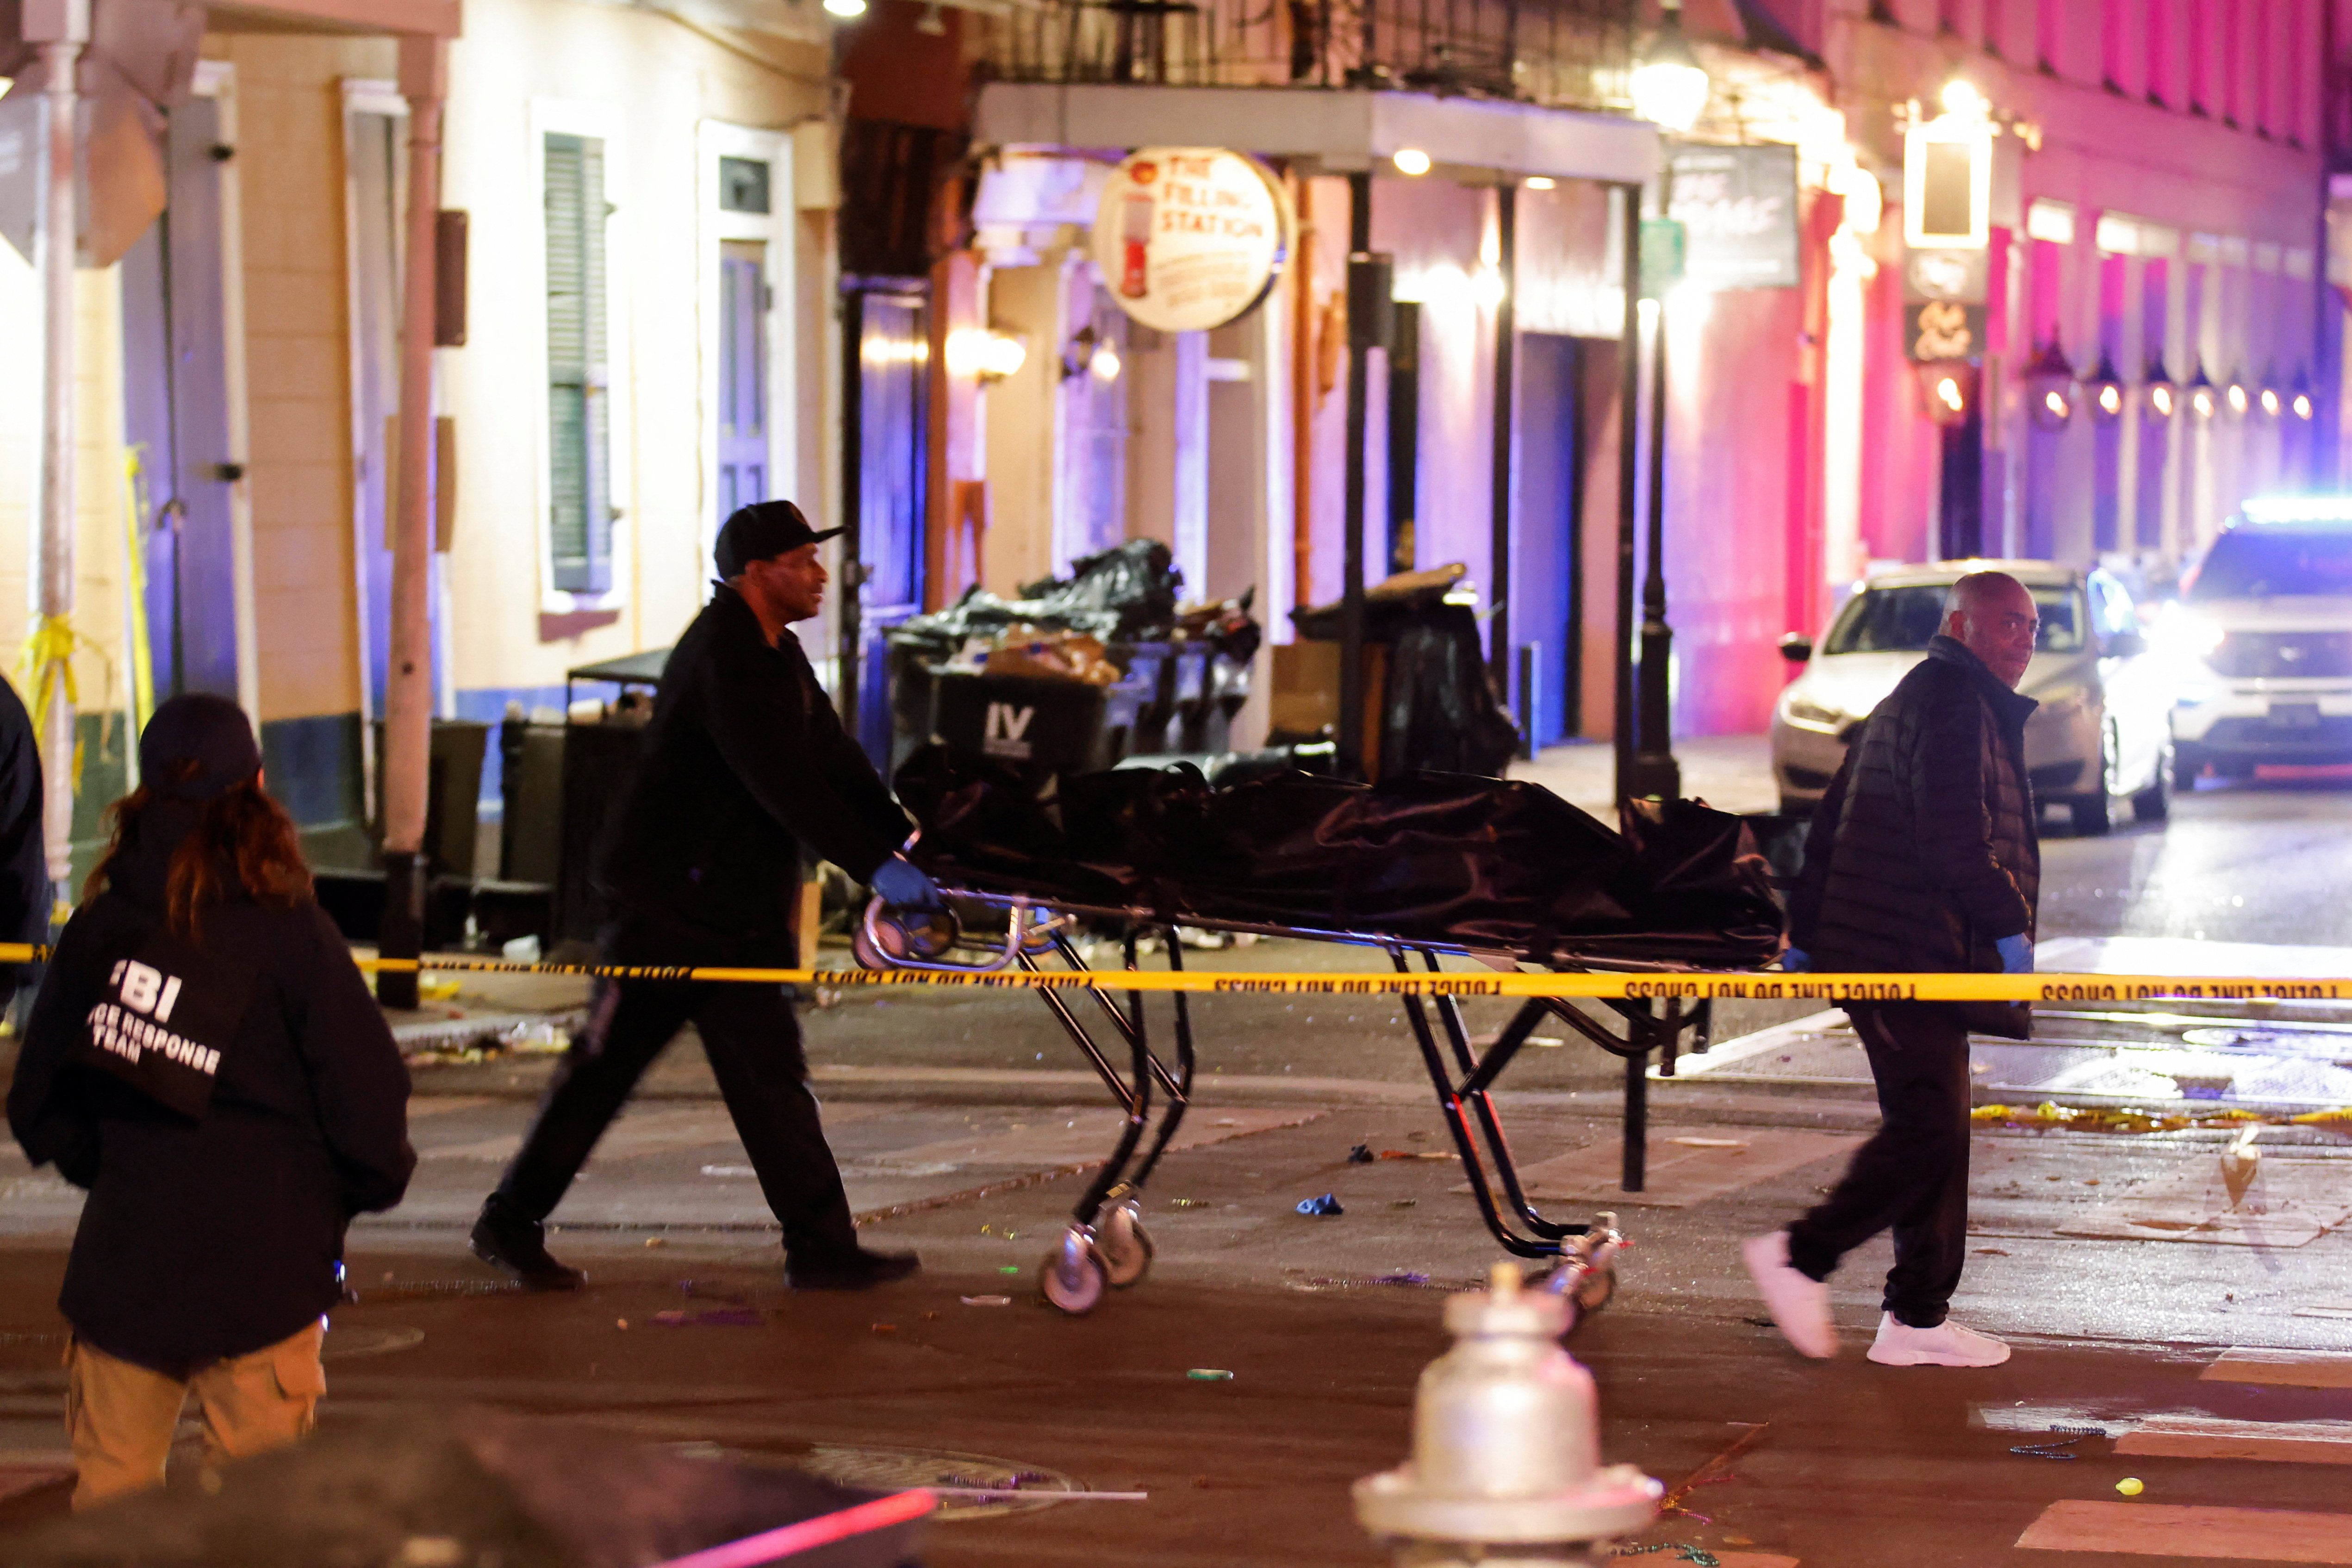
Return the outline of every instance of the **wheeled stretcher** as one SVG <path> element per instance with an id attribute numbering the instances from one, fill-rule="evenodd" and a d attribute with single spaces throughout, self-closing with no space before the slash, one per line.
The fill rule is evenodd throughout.
<path id="1" fill-rule="evenodd" d="M 871 968 L 1088 971 L 1072 933 L 1081 926 L 1118 940 L 1130 972 L 1147 938 L 1160 938 L 1172 968 L 1183 963 L 1179 928 L 1336 942 L 1380 950 L 1400 975 L 1439 973 L 1442 958 L 1465 956 L 1499 968 L 1660 971 L 1754 966 L 1779 949 L 1781 921 L 1763 863 L 1738 820 L 1685 801 L 1657 808 L 1617 834 L 1531 784 L 1419 773 L 1366 787 L 1291 773 L 1215 790 L 1190 767 L 1042 778 L 931 749 L 899 770 L 898 793 L 924 826 L 910 852 L 975 925 L 1005 921 L 1001 946 L 976 957 L 953 916 L 907 921 L 870 905 L 854 935 L 858 960 Z M 1704 1048 L 1712 1020 L 1706 1002 L 1528 1000 L 1489 1048 L 1475 1049 L 1455 997 L 1436 987 L 1398 998 L 1485 1225 L 1508 1253 L 1557 1263 L 1551 1283 L 1588 1309 L 1608 1299 L 1621 1237 L 1611 1215 L 1565 1222 L 1529 1202 L 1492 1091 L 1547 1016 L 1624 1061 L 1623 1187 L 1639 1192 L 1644 1178 L 1647 1068 L 1654 1056 L 1670 1064 L 1685 1036 Z M 1037 993 L 1127 1116 L 1118 1143 L 1087 1186 L 1042 1275 L 1045 1296 L 1063 1310 L 1080 1313 L 1147 1272 L 1153 1255 L 1139 1197 L 1190 1106 L 1198 1052 L 1188 995 L 1171 992 L 1167 1045 L 1155 1046 L 1143 993 L 1093 981 Z"/>
<path id="2" fill-rule="evenodd" d="M 1571 1299 L 1579 1314 L 1599 1310 L 1614 1291 L 1614 1258 L 1625 1243 L 1612 1213 L 1573 1222 L 1545 1215 L 1528 1197 L 1492 1090 L 1545 1018 L 1552 1016 L 1624 1062 L 1621 1184 L 1631 1194 L 1644 1187 L 1649 1063 L 1658 1058 L 1668 1070 L 1684 1042 L 1703 1052 L 1711 1029 L 1711 1002 L 1601 1000 L 1598 1016 L 1566 999 L 1528 998 L 1486 1051 L 1475 1050 L 1454 996 L 1398 997 L 1483 1222 L 1503 1249 L 1519 1258 L 1553 1263 L 1547 1283 Z M 1198 1057 L 1189 995 L 1171 992 L 1167 1044 L 1154 1046 L 1143 993 L 1089 984 L 1035 992 L 1128 1118 L 1117 1142 L 1073 1208 L 1071 1223 L 1040 1269 L 1042 1293 L 1058 1309 L 1076 1315 L 1093 1310 L 1109 1289 L 1132 1286 L 1149 1271 L 1155 1251 L 1141 1212 L 1144 1189 L 1190 1108 Z M 1076 973 L 1089 968 L 1071 933 L 1076 927 L 1117 931 L 1126 969 L 1137 969 L 1139 948 L 1157 936 L 1172 968 L 1182 969 L 1184 947 L 1177 928 L 1347 943 L 1382 951 L 1399 973 L 1439 973 L 1442 956 L 1469 956 L 1495 964 L 1508 955 L 1431 941 L 1229 921 L 1181 921 L 1150 910 L 1042 902 L 1024 895 L 954 887 L 943 889 L 957 907 L 1001 912 L 1007 927 L 994 952 L 975 957 L 952 921 L 902 925 L 878 901 L 868 907 L 853 940 L 858 959 L 869 968 L 982 972 L 1015 967 L 1034 972 L 1056 963 Z M 1101 1016 L 1092 1026 L 1073 995 L 1083 990 Z M 1591 967 L 1648 968 L 1616 958 Z"/>

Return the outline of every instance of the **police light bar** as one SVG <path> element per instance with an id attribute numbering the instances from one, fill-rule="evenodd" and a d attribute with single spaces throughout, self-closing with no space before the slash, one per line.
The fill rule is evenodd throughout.
<path id="1" fill-rule="evenodd" d="M 2352 524 L 2352 495 L 2310 495 L 2254 498 L 2244 500 L 2241 510 L 2244 521 L 2256 524 L 2332 523 Z"/>

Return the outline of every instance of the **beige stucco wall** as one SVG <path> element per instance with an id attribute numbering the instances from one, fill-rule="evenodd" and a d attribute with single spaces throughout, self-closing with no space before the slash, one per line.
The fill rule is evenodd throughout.
<path id="1" fill-rule="evenodd" d="M 455 682 L 460 690 L 556 685 L 568 667 L 670 642 L 699 606 L 703 593 L 703 374 L 698 285 L 703 265 L 696 165 L 698 124 L 705 120 L 782 130 L 825 112 L 824 50 L 770 38 L 734 47 L 659 15 L 553 0 L 476 0 L 452 52 L 444 204 L 470 213 L 469 342 L 440 354 L 442 409 L 458 421 L 461 472 L 452 574 Z M 532 104 L 538 99 L 598 106 L 617 117 L 617 163 L 607 174 L 618 217 L 612 238 L 624 289 L 611 330 L 625 336 L 628 381 L 614 387 L 616 441 L 626 441 L 626 472 L 614 497 L 627 540 L 614 613 L 541 616 L 540 420 L 547 399 L 540 344 L 546 308 L 536 263 L 543 207 L 532 171 Z M 824 317 L 803 307 L 795 337 L 802 361 L 822 363 Z M 823 445 L 816 399 L 797 398 L 799 447 L 807 455 Z M 802 283 L 823 265 L 798 223 Z M 788 206 L 793 192 L 779 187 L 772 199 Z"/>

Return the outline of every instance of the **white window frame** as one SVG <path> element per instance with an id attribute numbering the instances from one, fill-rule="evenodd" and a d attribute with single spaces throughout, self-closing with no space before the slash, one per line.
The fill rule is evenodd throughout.
<path id="1" fill-rule="evenodd" d="M 625 167 L 623 111 L 616 104 L 536 98 L 530 102 L 529 154 L 534 205 L 529 228 L 529 261 L 535 282 L 530 334 L 536 451 L 534 514 L 541 614 L 561 616 L 618 610 L 627 605 L 635 574 L 635 527 L 640 510 L 634 489 L 634 428 L 625 254 L 620 240 L 623 203 L 618 199 Z M 583 593 L 555 588 L 549 510 L 552 493 L 552 455 L 547 392 L 548 340 L 545 300 L 548 277 L 544 205 L 546 184 L 545 138 L 551 133 L 597 138 L 604 143 L 604 195 L 607 206 L 605 240 L 606 353 L 610 395 L 608 420 L 610 493 L 614 511 L 612 538 L 612 588 L 603 593 Z"/>
<path id="2" fill-rule="evenodd" d="M 727 240 L 764 243 L 764 279 L 773 301 L 767 316 L 766 361 L 770 494 L 790 500 L 800 475 L 796 316 L 797 307 L 794 138 L 792 134 L 705 119 L 697 125 L 698 215 L 698 327 L 699 357 L 701 486 L 698 532 L 701 566 L 698 599 L 709 596 L 717 530 L 719 380 L 721 361 L 719 271 L 721 247 Z M 719 160 L 731 157 L 762 161 L 770 165 L 770 211 L 766 215 L 736 213 L 720 208 Z M 821 518 L 823 509 L 803 504 L 803 510 Z"/>

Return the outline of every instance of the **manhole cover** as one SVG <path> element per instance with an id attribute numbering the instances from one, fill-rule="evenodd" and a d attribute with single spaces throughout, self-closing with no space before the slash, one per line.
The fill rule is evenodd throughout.
<path id="1" fill-rule="evenodd" d="M 924 1487 L 1018 1490 L 1020 1497 L 978 1499 L 950 1491 L 941 1494 L 937 1518 L 946 1520 L 995 1515 L 1050 1506 L 1055 1493 L 1086 1489 L 1067 1475 L 1007 1460 L 956 1452 L 884 1447 L 816 1445 L 793 1461 L 799 1468 L 842 1485 L 884 1490 Z"/>
<path id="2" fill-rule="evenodd" d="M 334 1328 L 326 1335 L 321 1351 L 321 1361 L 344 1360 L 393 1352 L 412 1348 L 425 1341 L 424 1331 L 411 1327 L 365 1325 Z"/>

